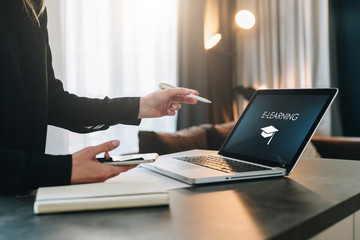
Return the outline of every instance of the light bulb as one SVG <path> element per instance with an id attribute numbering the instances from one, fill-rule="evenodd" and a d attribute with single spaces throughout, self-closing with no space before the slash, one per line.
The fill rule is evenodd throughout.
<path id="1" fill-rule="evenodd" d="M 238 26 L 243 29 L 248 29 L 252 28 L 255 24 L 255 17 L 253 13 L 247 10 L 241 10 L 236 14 L 235 19 L 235 20 Z"/>

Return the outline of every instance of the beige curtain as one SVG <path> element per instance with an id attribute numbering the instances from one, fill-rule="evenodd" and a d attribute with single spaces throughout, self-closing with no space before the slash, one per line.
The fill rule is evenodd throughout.
<path id="1" fill-rule="evenodd" d="M 50 43 L 52 47 L 55 72 L 65 85 L 67 90 L 82 96 L 102 98 L 106 96 L 112 97 L 133 96 L 143 96 L 157 89 L 160 82 L 177 83 L 177 14 L 178 0 L 52 0 L 47 2 L 49 14 L 49 21 Z M 47 152 L 54 154 L 65 154 L 74 152 L 85 147 L 98 144 L 113 139 L 120 139 L 121 145 L 112 154 L 132 153 L 138 151 L 138 130 L 147 130 L 171 132 L 176 130 L 176 117 L 165 117 L 153 119 L 144 119 L 139 126 L 116 125 L 105 131 L 83 135 L 74 133 L 53 127 L 49 127 Z"/>
<path id="2" fill-rule="evenodd" d="M 246 9 L 252 11 L 256 18 L 256 24 L 253 29 L 245 31 L 238 30 L 236 34 L 236 85 L 245 87 L 264 88 L 295 88 L 330 87 L 329 52 L 328 29 L 328 0 L 237 0 L 237 10 Z M 330 117 L 328 113 L 319 130 L 318 133 L 322 135 L 330 135 Z M 239 112 L 241 113 L 246 104 L 240 97 L 239 100 Z"/>

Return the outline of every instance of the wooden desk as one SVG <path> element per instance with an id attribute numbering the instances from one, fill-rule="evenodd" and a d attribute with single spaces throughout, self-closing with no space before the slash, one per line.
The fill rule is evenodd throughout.
<path id="1" fill-rule="evenodd" d="M 244 181 L 207 185 L 170 191 L 170 207 L 165 207 L 130 209 L 35 216 L 32 210 L 34 199 L 17 199 L 11 196 L 0 196 L 0 239 L 142 239 L 303 239 L 313 236 L 360 209 L 360 162 L 344 160 L 316 159 L 302 159 L 292 174 L 288 177 L 269 179 Z"/>

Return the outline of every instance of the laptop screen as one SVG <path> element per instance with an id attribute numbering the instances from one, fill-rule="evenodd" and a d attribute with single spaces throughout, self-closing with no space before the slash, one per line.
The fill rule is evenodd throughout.
<path id="1" fill-rule="evenodd" d="M 276 166 L 286 168 L 290 172 L 296 163 L 308 142 L 312 136 L 323 116 L 337 93 L 337 89 L 296 89 L 294 90 L 259 90 L 255 93 L 241 117 L 221 148 L 219 154 L 226 156 L 275 167 Z"/>

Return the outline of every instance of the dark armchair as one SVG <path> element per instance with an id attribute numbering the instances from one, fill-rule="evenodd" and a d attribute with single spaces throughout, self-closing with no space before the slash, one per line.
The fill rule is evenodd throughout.
<path id="1" fill-rule="evenodd" d="M 360 160 L 360 138 L 354 137 L 324 137 L 316 136 L 312 138 L 312 142 L 316 149 L 323 158 L 330 158 L 345 159 Z"/>

